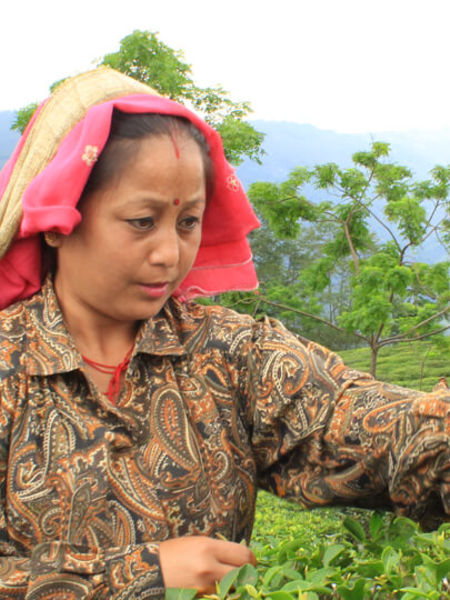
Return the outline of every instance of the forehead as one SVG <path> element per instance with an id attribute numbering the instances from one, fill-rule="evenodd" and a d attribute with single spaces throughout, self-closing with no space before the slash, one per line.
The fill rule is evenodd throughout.
<path id="1" fill-rule="evenodd" d="M 186 136 L 178 136 L 173 138 L 169 136 L 151 136 L 138 141 L 133 141 L 134 149 L 133 155 L 100 186 L 84 196 L 79 208 L 82 213 L 106 209 L 136 206 L 172 204 L 175 198 L 185 202 L 205 204 L 206 200 L 206 183 L 203 163 L 200 150 L 195 141 Z"/>
<path id="2" fill-rule="evenodd" d="M 204 164 L 201 150 L 196 141 L 189 137 L 183 134 L 179 134 L 175 132 L 173 135 L 155 136 L 150 136 L 139 140 L 134 148 L 134 152 L 133 159 L 128 161 L 127 168 L 124 169 L 124 175 L 133 170 L 141 168 L 145 171 L 151 172 L 155 175 L 159 175 L 166 171 L 181 173 L 188 171 L 204 178 L 205 174 Z"/>

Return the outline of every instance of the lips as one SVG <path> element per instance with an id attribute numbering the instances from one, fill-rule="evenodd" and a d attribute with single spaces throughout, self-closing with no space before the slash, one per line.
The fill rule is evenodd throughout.
<path id="1" fill-rule="evenodd" d="M 162 283 L 144 284 L 141 285 L 142 289 L 150 296 L 155 298 L 159 298 L 163 296 L 168 293 L 170 284 L 167 282 L 160 282 Z"/>

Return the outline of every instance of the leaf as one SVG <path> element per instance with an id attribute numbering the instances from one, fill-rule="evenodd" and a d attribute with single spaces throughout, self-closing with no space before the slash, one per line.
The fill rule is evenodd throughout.
<path id="1" fill-rule="evenodd" d="M 270 584 L 275 580 L 275 583 L 281 579 L 280 575 L 280 571 L 283 569 L 283 565 L 277 565 L 270 567 L 265 573 L 263 579 L 263 586 L 267 588 L 269 588 Z M 276 576 L 278 575 L 279 577 Z"/>
<path id="2" fill-rule="evenodd" d="M 177 588 L 166 588 L 165 593 L 165 600 L 192 600 L 196 597 L 197 593 L 197 589 Z"/>
<path id="3" fill-rule="evenodd" d="M 374 577 L 382 575 L 384 572 L 384 565 L 383 560 L 373 559 L 371 560 L 359 561 L 355 566 L 355 570 L 361 575 L 367 577 Z"/>
<path id="4" fill-rule="evenodd" d="M 273 600 L 295 600 L 296 596 L 287 592 L 283 591 L 274 591 L 269 593 L 266 597 L 266 598 L 270 598 Z"/>
<path id="5" fill-rule="evenodd" d="M 441 562 L 436 565 L 436 571 L 437 577 L 439 581 L 443 579 L 445 577 L 449 577 L 450 573 L 450 558 Z"/>
<path id="6" fill-rule="evenodd" d="M 386 575 L 390 576 L 393 570 L 394 566 L 399 563 L 400 555 L 390 546 L 386 546 L 381 554 L 381 558 L 383 562 Z"/>
<path id="7" fill-rule="evenodd" d="M 361 542 L 366 541 L 366 535 L 364 530 L 360 523 L 350 517 L 346 517 L 343 522 L 343 527 L 357 540 Z"/>
<path id="8" fill-rule="evenodd" d="M 246 584 L 244 587 L 249 596 L 253 598 L 259 598 L 259 594 L 255 587 L 254 586 L 250 584 Z"/>
<path id="9" fill-rule="evenodd" d="M 345 548 L 346 547 L 340 544 L 336 544 L 326 548 L 322 560 L 325 567 L 327 567 L 340 555 L 341 555 Z"/>
<path id="10" fill-rule="evenodd" d="M 303 541 L 299 539 L 295 539 L 286 543 L 281 546 L 280 551 L 278 555 L 278 563 L 281 564 L 285 562 L 290 558 L 295 556 L 295 551 L 299 549 L 303 545 Z"/>
<path id="11" fill-rule="evenodd" d="M 220 581 L 217 585 L 217 589 L 220 600 L 224 600 L 231 588 L 234 586 L 239 574 L 241 567 L 238 567 L 228 572 Z M 176 600 L 174 599 L 168 599 L 171 600 Z"/>
<path id="12" fill-rule="evenodd" d="M 372 538 L 376 539 L 378 537 L 378 533 L 379 533 L 383 526 L 383 519 L 380 513 L 378 512 L 374 512 L 371 517 L 370 521 L 369 522 L 369 530 Z"/>
<path id="13" fill-rule="evenodd" d="M 340 594 L 344 600 L 364 600 L 365 585 L 366 581 L 365 579 L 358 579 L 352 587 L 346 586 L 338 586 L 338 590 Z"/>
<path id="14" fill-rule="evenodd" d="M 236 580 L 236 586 L 244 586 L 248 584 L 253 585 L 257 583 L 258 579 L 258 573 L 254 566 L 250 564 L 246 564 L 239 568 Z"/>
<path id="15" fill-rule="evenodd" d="M 428 593 L 424 592 L 421 588 L 402 588 L 398 591 L 406 592 L 401 598 L 401 600 L 411 600 L 414 598 L 420 598 L 424 599 L 425 598 L 439 600 L 440 596 L 439 591 L 437 594 L 433 591 Z"/>
<path id="16" fill-rule="evenodd" d="M 294 580 L 303 579 L 302 573 L 298 570 L 292 568 L 290 563 L 286 563 L 282 568 L 282 572 L 285 577 L 289 579 Z"/>
<path id="17" fill-rule="evenodd" d="M 303 580 L 297 579 L 298 580 L 290 581 L 284 585 L 281 589 L 281 591 L 290 592 L 294 592 L 300 590 L 306 590 L 311 588 L 311 583 L 307 582 Z"/>

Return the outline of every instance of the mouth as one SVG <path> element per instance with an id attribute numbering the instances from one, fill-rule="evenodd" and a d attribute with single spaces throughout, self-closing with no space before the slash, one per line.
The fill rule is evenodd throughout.
<path id="1" fill-rule="evenodd" d="M 170 286 L 170 282 L 156 282 L 158 283 L 145 284 L 141 284 L 140 288 L 141 287 L 150 297 L 159 298 L 167 294 L 169 290 Z"/>

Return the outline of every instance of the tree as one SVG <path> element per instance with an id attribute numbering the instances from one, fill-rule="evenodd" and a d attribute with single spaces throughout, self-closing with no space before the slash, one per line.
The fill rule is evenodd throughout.
<path id="1" fill-rule="evenodd" d="M 431 172 L 431 180 L 415 182 L 409 169 L 388 161 L 389 145 L 374 141 L 370 150 L 353 154 L 353 167 L 344 170 L 332 162 L 309 169 L 300 167 L 292 171 L 287 181 L 277 184 L 258 182 L 250 187 L 249 196 L 277 236 L 301 241 L 301 222 L 327 226 L 330 234 L 323 242 L 320 254 L 298 276 L 298 286 L 313 296 L 321 295 L 325 289 L 336 285 L 338 270 L 347 264 L 351 269 L 351 287 L 348 307 L 344 307 L 337 316 L 315 315 L 332 327 L 350 332 L 357 338 L 369 345 L 371 352 L 371 373 L 375 375 L 379 349 L 386 345 L 422 339 L 443 333 L 448 327 L 449 263 L 444 260 L 431 265 L 417 259 L 417 254 L 426 240 L 433 236 L 442 244 L 449 240 L 449 205 L 450 167 L 436 166 Z M 328 197 L 320 202 L 312 203 L 301 192 L 307 183 Z M 375 223 L 384 239 L 379 241 L 374 232 Z M 331 194 L 337 198 L 337 202 L 329 199 Z"/>
<path id="2" fill-rule="evenodd" d="M 257 131 L 244 119 L 251 111 L 249 103 L 232 101 L 221 87 L 212 87 L 202 88 L 193 83 L 191 66 L 185 62 L 181 51 L 174 50 L 159 40 L 156 33 L 137 30 L 121 40 L 119 51 L 105 55 L 98 64 L 107 65 L 152 87 L 161 94 L 188 105 L 198 113 L 222 135 L 225 152 L 229 161 L 237 167 L 246 157 L 259 162 L 262 155 L 263 134 Z M 22 133 L 37 105 L 35 104 L 20 109 L 12 127 Z M 52 86 L 53 90 L 62 81 L 58 81 Z"/>
<path id="3" fill-rule="evenodd" d="M 338 306 L 341 310 L 348 306 L 349 277 L 344 264 L 338 275 L 340 284 L 327 286 L 321 293 L 313 293 L 299 281 L 299 273 L 307 269 L 313 261 L 321 255 L 323 242 L 330 234 L 330 228 L 318 224 L 314 227 L 301 225 L 301 245 L 297 240 L 277 238 L 264 219 L 259 215 L 262 227 L 250 233 L 250 240 L 254 261 L 260 284 L 259 289 L 253 292 L 234 292 L 223 294 L 215 298 L 214 302 L 252 315 L 257 318 L 267 316 L 282 320 L 290 330 L 332 348 L 341 349 L 355 347 L 355 336 L 339 327 L 331 327 L 323 320 L 322 315 L 332 315 Z"/>

